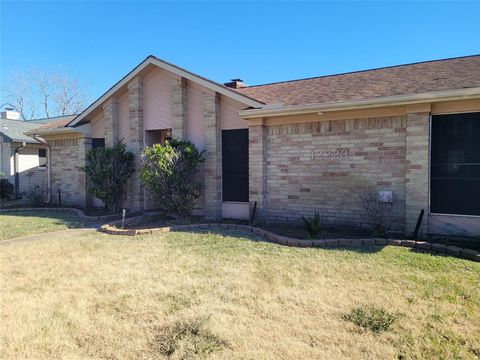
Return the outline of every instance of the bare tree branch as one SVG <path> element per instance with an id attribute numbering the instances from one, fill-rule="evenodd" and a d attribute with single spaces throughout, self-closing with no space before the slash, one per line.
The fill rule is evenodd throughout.
<path id="1" fill-rule="evenodd" d="M 73 77 L 67 73 L 63 72 L 48 73 L 33 70 L 26 73 L 20 72 L 13 75 L 11 81 L 7 82 L 5 102 L 12 104 L 24 120 L 42 117 L 46 118 L 76 114 L 82 111 L 88 102 L 84 86 L 78 78 Z"/>

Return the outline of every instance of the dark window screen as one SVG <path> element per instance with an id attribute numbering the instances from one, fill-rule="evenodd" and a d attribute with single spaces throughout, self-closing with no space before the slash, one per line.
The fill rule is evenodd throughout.
<path id="1" fill-rule="evenodd" d="M 228 201 L 249 202 L 248 165 L 248 129 L 241 129 L 237 130 L 222 130 L 222 181 L 223 201 Z"/>
<path id="2" fill-rule="evenodd" d="M 431 170 L 431 213 L 472 215 L 480 215 L 480 113 L 466 113 L 462 114 L 438 115 L 432 117 Z"/>
<path id="3" fill-rule="evenodd" d="M 47 154 L 46 149 L 38 149 L 39 163 L 39 167 L 46 167 L 47 165 Z"/>
<path id="4" fill-rule="evenodd" d="M 105 147 L 105 139 L 103 138 L 92 138 L 92 148 L 103 147 Z"/>

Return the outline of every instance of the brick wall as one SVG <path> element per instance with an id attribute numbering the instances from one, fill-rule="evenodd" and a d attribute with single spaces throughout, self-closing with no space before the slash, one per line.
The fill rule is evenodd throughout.
<path id="1" fill-rule="evenodd" d="M 296 221 L 303 215 L 311 216 L 315 211 L 319 211 L 324 222 L 332 224 L 364 224 L 360 194 L 382 190 L 392 191 L 397 221 L 394 228 L 403 231 L 405 222 L 406 120 L 405 115 L 373 118 L 329 121 L 299 124 L 277 125 L 267 127 L 265 143 L 266 167 L 264 176 L 261 172 L 261 162 L 257 160 L 261 150 L 262 141 L 258 129 L 250 128 L 250 179 L 251 183 L 250 200 L 262 199 L 256 192 L 260 191 L 262 179 L 266 182 L 265 191 L 269 202 L 265 206 L 265 215 L 268 220 Z"/>
<path id="2" fill-rule="evenodd" d="M 217 95 L 206 91 L 203 95 L 203 114 L 205 138 L 206 159 L 203 170 L 204 178 L 203 190 L 204 204 L 204 210 L 206 218 L 217 218 L 221 217 L 221 132 L 219 114 L 219 100 Z"/>
<path id="3" fill-rule="evenodd" d="M 268 199 L 266 190 L 267 186 L 266 171 L 267 165 L 266 158 L 267 128 L 262 125 L 249 126 L 249 199 L 252 206 L 257 201 L 257 209 L 255 219 L 264 220 L 267 214 L 268 203 Z"/>
<path id="4" fill-rule="evenodd" d="M 171 96 L 172 118 L 172 136 L 177 139 L 184 139 L 186 136 L 186 80 L 183 78 L 179 77 L 171 80 Z"/>
<path id="5" fill-rule="evenodd" d="M 86 184 L 85 173 L 79 169 L 85 164 L 85 157 L 86 151 L 91 148 L 91 138 L 79 138 L 77 139 L 72 139 L 52 140 L 48 142 L 51 147 L 51 172 L 52 202 L 58 205 L 58 189 L 61 189 L 62 205 L 67 206 L 78 206 L 83 208 L 87 206 L 87 201 L 89 197 L 86 192 Z"/>
<path id="6" fill-rule="evenodd" d="M 406 149 L 406 202 L 407 204 L 405 216 L 406 233 L 413 233 L 420 212 L 423 208 L 426 212 L 425 217 L 419 232 L 426 234 L 428 231 L 428 221 L 427 216 L 428 212 L 429 188 L 429 113 L 408 113 L 407 118 Z"/>
<path id="7" fill-rule="evenodd" d="M 119 138 L 119 112 L 118 101 L 116 97 L 111 97 L 103 106 L 104 115 L 103 119 L 105 127 L 105 145 L 109 147 L 113 146 L 117 142 Z"/>
<path id="8" fill-rule="evenodd" d="M 144 189 L 139 177 L 141 166 L 141 160 L 140 155 L 144 147 L 143 107 L 143 79 L 140 77 L 135 77 L 128 85 L 129 126 L 129 137 L 128 150 L 134 153 L 134 167 L 135 171 L 132 175 L 129 182 L 129 187 L 127 192 L 126 207 L 134 209 L 144 209 Z"/>

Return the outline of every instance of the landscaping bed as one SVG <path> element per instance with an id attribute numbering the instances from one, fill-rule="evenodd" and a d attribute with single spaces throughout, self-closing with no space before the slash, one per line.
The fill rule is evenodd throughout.
<path id="1" fill-rule="evenodd" d="M 480 321 L 480 263 L 449 257 L 416 252 L 403 246 L 350 248 L 333 247 L 314 249 L 281 246 L 261 241 L 262 237 L 237 225 L 226 224 L 227 229 L 217 226 L 205 229 L 154 234 L 140 237 L 116 237 L 90 232 L 57 238 L 48 237 L 34 242 L 8 244 L 0 252 L 2 266 L 0 308 L 4 309 L 0 334 L 0 358 L 11 359 L 35 358 L 210 359 L 451 359 L 475 359 L 480 353 L 479 325 Z"/>
<path id="2" fill-rule="evenodd" d="M 443 244 L 449 246 L 455 246 L 480 251 L 480 237 L 458 237 L 460 236 L 452 237 L 454 236 L 448 238 L 440 236 L 429 236 L 429 241 L 438 243 Z"/>
<path id="3" fill-rule="evenodd" d="M 349 239 L 370 237 L 370 232 L 364 229 L 356 227 L 338 226 L 332 226 L 322 225 L 318 235 L 313 238 L 318 239 L 326 239 L 345 238 Z M 302 224 L 289 224 L 272 222 L 272 223 L 259 224 L 255 226 L 276 234 L 288 237 L 300 239 L 313 239 Z"/>
<path id="4" fill-rule="evenodd" d="M 109 224 L 102 225 L 100 231 L 104 232 L 111 235 L 123 235 L 132 236 L 153 234 L 162 232 L 181 231 L 193 232 L 200 231 L 216 232 L 227 230 L 239 230 L 252 233 L 259 236 L 266 241 L 288 246 L 299 247 L 342 247 L 401 246 L 415 249 L 417 251 L 423 252 L 428 251 L 441 254 L 446 254 L 471 260 L 480 262 L 480 252 L 469 248 L 462 248 L 457 246 L 431 242 L 406 239 L 393 239 L 364 237 L 344 237 L 304 239 L 294 238 L 269 231 L 259 227 L 242 224 L 219 222 L 205 222 L 204 218 L 178 219 L 159 219 L 154 217 L 148 221 L 148 217 L 140 216 L 126 221 L 127 227 L 121 228 L 121 222 L 117 221 Z M 330 235 L 336 235 L 333 231 Z"/>

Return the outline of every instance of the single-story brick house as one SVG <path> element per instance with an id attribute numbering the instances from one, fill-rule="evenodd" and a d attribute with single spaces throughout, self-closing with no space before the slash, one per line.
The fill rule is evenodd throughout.
<path id="1" fill-rule="evenodd" d="M 85 152 L 93 146 L 110 145 L 121 138 L 136 155 L 145 147 L 171 137 L 188 139 L 207 152 L 207 159 L 202 170 L 203 196 L 197 212 L 212 218 L 248 218 L 253 203 L 257 202 L 257 217 L 268 220 L 293 221 L 318 211 L 327 224 L 362 224 L 361 193 L 381 191 L 387 201 L 392 201 L 398 219 L 396 229 L 412 232 L 421 209 L 425 209 L 426 215 L 421 227 L 422 233 L 480 234 L 480 56 L 477 55 L 254 86 L 246 86 L 239 78 L 221 85 L 152 56 L 147 58 L 68 124 L 36 131 L 48 142 L 51 162 L 51 184 L 54 195 L 60 187 L 66 204 L 83 207 L 99 203 L 85 192 L 85 175 L 78 169 L 84 162 Z M 155 206 L 139 181 L 138 176 L 133 175 L 125 206 L 132 209 L 148 209 Z M 135 166 L 140 167 L 138 155 Z"/>

